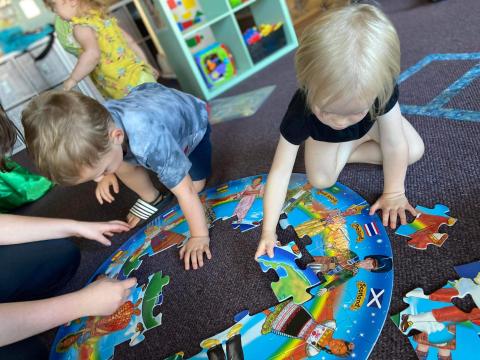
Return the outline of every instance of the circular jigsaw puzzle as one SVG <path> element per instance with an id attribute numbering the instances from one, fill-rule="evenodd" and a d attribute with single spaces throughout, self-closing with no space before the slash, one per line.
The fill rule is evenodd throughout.
<path id="1" fill-rule="evenodd" d="M 206 359 L 325 359 L 346 358 L 367 359 L 380 333 L 387 315 L 393 286 L 392 253 L 389 240 L 378 216 L 369 216 L 367 202 L 350 189 L 338 183 L 328 189 L 320 190 L 310 187 L 304 174 L 292 174 L 280 224 L 284 229 L 292 227 L 297 235 L 292 241 L 275 247 L 273 259 L 262 255 L 257 263 L 263 272 L 275 272 L 279 279 L 270 285 L 279 303 L 255 314 L 242 311 L 235 316 L 234 325 L 200 342 L 201 351 L 191 358 Z M 110 316 L 82 318 L 61 327 L 56 336 L 51 352 L 51 359 L 109 359 L 114 357 L 115 347 L 126 342 L 133 347 L 153 335 L 148 331 L 169 321 L 169 313 L 162 313 L 163 291 L 175 275 L 159 271 L 151 274 L 146 282 L 135 287 L 126 303 Z M 144 226 L 109 257 L 90 279 L 103 275 L 124 280 L 141 266 L 146 257 L 155 255 L 172 247 L 180 247 L 189 238 L 188 226 L 178 205 L 166 211 Z M 236 231 L 244 232 L 260 226 L 263 218 L 262 200 L 266 174 L 233 181 L 219 187 L 205 190 L 200 195 L 210 227 L 218 220 L 232 220 L 231 225 Z M 166 359 L 183 359 L 185 349 L 180 349 Z M 135 346 L 131 350 L 131 358 L 135 358 Z"/>

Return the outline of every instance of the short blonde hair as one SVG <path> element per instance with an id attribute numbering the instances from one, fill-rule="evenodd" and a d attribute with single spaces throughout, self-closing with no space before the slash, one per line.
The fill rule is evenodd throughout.
<path id="1" fill-rule="evenodd" d="M 113 5 L 113 0 L 80 0 L 80 4 L 82 12 L 81 14 L 78 14 L 83 16 L 87 14 L 89 10 L 96 10 L 100 12 L 102 16 L 106 16 L 108 8 L 112 3 Z M 45 4 L 49 9 L 53 11 L 55 3 L 55 0 L 43 0 Z M 65 0 L 56 0 L 59 1 L 67 1 Z"/>
<path id="2" fill-rule="evenodd" d="M 94 167 L 100 159 L 110 148 L 109 130 L 114 123 L 107 109 L 94 99 L 74 91 L 59 91 L 53 90 L 41 94 L 32 99 L 32 100 L 22 113 L 22 122 L 25 132 L 26 145 L 40 172 L 58 184 L 71 185 L 78 183 L 81 173 L 85 167 Z"/>
<path id="3" fill-rule="evenodd" d="M 344 7 L 336 8 L 321 14 L 319 18 L 306 29 L 300 38 L 300 44 L 295 57 L 295 63 L 298 81 L 300 86 L 306 93 L 307 105 L 311 108 L 316 105 L 322 108 L 345 96 L 350 92 L 352 96 L 358 96 L 365 100 L 377 98 L 378 104 L 372 104 L 370 111 L 373 119 L 382 112 L 394 89 L 396 79 L 400 71 L 400 47 L 398 35 L 393 25 L 382 11 L 375 6 L 364 4 L 355 4 Z"/>

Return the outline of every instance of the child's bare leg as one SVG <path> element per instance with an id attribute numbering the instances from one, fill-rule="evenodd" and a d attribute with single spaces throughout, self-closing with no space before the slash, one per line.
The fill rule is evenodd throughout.
<path id="1" fill-rule="evenodd" d="M 193 181 L 193 183 L 194 187 L 197 192 L 201 192 L 204 188 L 206 183 L 206 179 L 201 179 L 203 180 L 199 180 Z"/>
<path id="2" fill-rule="evenodd" d="M 368 141 L 363 142 L 359 146 L 355 148 L 348 160 L 349 163 L 358 163 L 381 164 L 383 162 L 381 149 L 379 144 L 380 140 L 378 121 L 365 136 L 369 138 Z M 403 130 L 409 149 L 409 158 L 408 163 L 410 165 L 419 160 L 423 156 L 424 150 L 424 143 L 420 136 L 410 123 L 410 122 L 403 117 Z"/>
<path id="3" fill-rule="evenodd" d="M 336 181 L 341 171 L 344 167 L 352 152 L 357 145 L 358 140 L 342 143 L 331 143 L 316 141 L 310 138 L 306 141 L 305 150 L 305 164 L 307 176 L 310 184 L 319 189 L 331 187 Z"/>
<path id="4" fill-rule="evenodd" d="M 151 202 L 155 200 L 159 195 L 159 191 L 155 187 L 152 182 L 147 171 L 143 167 L 130 164 L 124 161 L 118 170 L 117 170 L 116 174 L 125 185 L 133 191 L 138 194 L 140 198 L 147 202 Z"/>
<path id="5" fill-rule="evenodd" d="M 348 158 L 348 163 L 365 163 L 378 165 L 382 164 L 382 156 L 381 149 L 378 143 L 373 140 L 365 142 L 358 146 L 352 153 L 349 159 Z"/>

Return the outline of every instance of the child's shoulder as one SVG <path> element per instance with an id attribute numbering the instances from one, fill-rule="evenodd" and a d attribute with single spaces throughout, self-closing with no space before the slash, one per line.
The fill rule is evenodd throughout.
<path id="1" fill-rule="evenodd" d="M 102 27 L 107 25 L 111 23 L 116 23 L 115 18 L 106 15 L 99 10 L 95 9 L 90 9 L 85 13 L 79 16 L 76 16 L 71 19 L 71 23 L 75 25 L 93 25 L 98 27 Z"/>

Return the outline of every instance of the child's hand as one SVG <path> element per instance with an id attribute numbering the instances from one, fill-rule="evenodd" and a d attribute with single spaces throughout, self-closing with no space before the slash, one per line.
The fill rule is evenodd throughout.
<path id="1" fill-rule="evenodd" d="M 83 237 L 88 239 L 97 241 L 102 244 L 109 246 L 111 245 L 111 241 L 105 236 L 113 236 L 114 233 L 118 233 L 130 230 L 130 226 L 126 223 L 122 221 L 115 220 L 108 222 L 77 222 L 73 233 L 74 236 Z"/>
<path id="2" fill-rule="evenodd" d="M 119 186 L 117 178 L 114 174 L 108 174 L 103 177 L 101 181 L 97 182 L 95 194 L 98 201 L 102 206 L 104 200 L 109 203 L 113 202 L 115 200 L 110 191 L 110 187 L 112 187 L 114 193 L 117 194 L 119 193 Z"/>
<path id="3" fill-rule="evenodd" d="M 75 87 L 78 83 L 76 80 L 70 77 L 64 82 L 63 87 L 63 89 L 66 91 L 68 91 Z"/>
<path id="4" fill-rule="evenodd" d="M 408 210 L 414 217 L 418 214 L 410 204 L 404 193 L 388 194 L 384 193 L 374 204 L 371 208 L 369 213 L 372 215 L 379 209 L 383 210 L 382 211 L 382 222 L 384 226 L 388 226 L 389 223 L 392 229 L 396 229 L 397 220 L 398 216 L 402 225 L 407 223 L 406 219 L 406 215 L 405 211 Z"/>
<path id="5" fill-rule="evenodd" d="M 277 241 L 277 235 L 274 233 L 270 233 L 266 234 L 262 234 L 259 245 L 258 244 L 257 250 L 255 254 L 255 260 L 258 260 L 259 257 L 265 254 L 266 254 L 271 258 L 273 258 L 274 254 L 274 247 Z"/>
<path id="6" fill-rule="evenodd" d="M 195 270 L 204 266 L 203 258 L 203 254 L 205 253 L 208 259 L 212 259 L 211 253 L 209 247 L 210 238 L 207 236 L 192 236 L 184 246 L 180 250 L 180 259 L 184 261 L 185 266 L 185 270 L 190 270 L 190 261 L 194 270 Z"/>
<path id="7" fill-rule="evenodd" d="M 110 315 L 116 311 L 128 298 L 131 292 L 131 290 L 137 283 L 136 278 L 129 278 L 123 281 L 120 281 L 105 277 L 103 277 L 90 284 L 78 292 L 81 296 L 82 316 L 105 316 Z"/>

